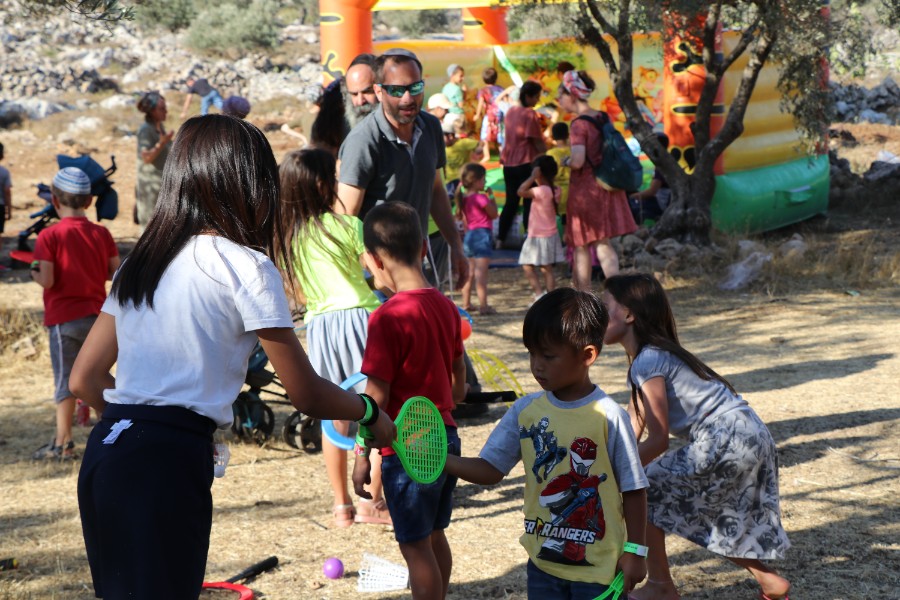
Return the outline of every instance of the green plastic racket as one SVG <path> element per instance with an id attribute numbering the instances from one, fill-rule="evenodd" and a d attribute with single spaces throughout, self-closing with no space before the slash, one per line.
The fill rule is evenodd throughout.
<path id="1" fill-rule="evenodd" d="M 618 600 L 624 590 L 624 572 L 620 571 L 611 583 L 606 591 L 593 600 Z"/>
<path id="2" fill-rule="evenodd" d="M 395 421 L 397 432 L 397 439 L 392 443 L 392 447 L 410 478 L 419 483 L 426 484 L 434 482 L 442 473 L 446 462 L 447 450 L 446 430 L 440 412 L 432 401 L 422 396 L 416 396 L 406 400 Z M 361 436 L 368 439 L 373 438 L 367 428 L 360 426 L 359 431 Z"/>

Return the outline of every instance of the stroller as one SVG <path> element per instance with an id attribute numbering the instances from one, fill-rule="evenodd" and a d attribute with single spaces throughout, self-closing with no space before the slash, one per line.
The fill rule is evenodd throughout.
<path id="1" fill-rule="evenodd" d="M 274 432 L 274 414 L 269 404 L 291 405 L 289 398 L 276 373 L 265 368 L 268 362 L 268 358 L 258 341 L 250 356 L 245 383 L 250 388 L 240 392 L 232 406 L 234 418 L 232 425 L 232 431 L 239 439 L 263 445 Z M 312 453 L 321 451 L 322 445 L 320 421 L 295 410 L 285 422 L 282 429 L 282 438 L 288 445 Z M 263 401 L 263 393 L 267 397 Z"/>
<path id="2" fill-rule="evenodd" d="M 115 182 L 108 179 L 117 169 L 114 156 L 111 156 L 111 166 L 104 170 L 102 166 L 85 153 L 77 158 L 61 154 L 56 156 L 59 168 L 74 167 L 81 169 L 91 181 L 91 195 L 98 197 L 95 204 L 97 220 L 112 220 L 118 215 L 118 195 L 111 185 Z M 59 218 L 51 202 L 51 187 L 39 182 L 37 195 L 47 202 L 47 206 L 29 215 L 31 219 L 38 218 L 35 222 L 26 229 L 19 232 L 17 240 L 17 251 L 31 252 L 29 240 L 30 236 L 38 234 L 54 220 Z"/>

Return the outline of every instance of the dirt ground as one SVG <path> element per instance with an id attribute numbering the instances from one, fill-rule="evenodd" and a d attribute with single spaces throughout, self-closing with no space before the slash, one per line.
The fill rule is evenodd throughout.
<path id="1" fill-rule="evenodd" d="M 664 274 L 684 344 L 730 380 L 768 424 L 779 448 L 783 521 L 794 546 L 777 566 L 793 583 L 793 599 L 900 599 L 900 404 L 894 390 L 900 378 L 900 288 L 888 279 L 851 287 L 843 277 L 808 276 L 810 269 L 780 275 L 790 282 L 742 293 L 717 291 L 712 276 L 687 275 L 674 270 Z M 0 314 L 4 344 L 0 357 L 0 558 L 17 557 L 19 569 L 0 573 L 0 599 L 93 598 L 75 498 L 78 463 L 34 463 L 30 456 L 53 432 L 52 381 L 44 334 L 40 327 L 41 295 L 24 270 L 0 274 Z M 321 455 L 295 450 L 276 438 L 263 447 L 238 443 L 227 433 L 233 454 L 226 477 L 213 485 L 215 508 L 207 580 L 221 580 L 270 555 L 278 555 L 280 567 L 257 578 L 250 586 L 271 599 L 409 598 L 408 592 L 364 593 L 356 591 L 363 552 L 402 563 L 389 528 L 359 524 L 345 530 L 331 529 L 331 500 Z M 525 555 L 518 543 L 523 472 L 518 466 L 505 481 L 493 488 L 461 483 L 448 536 L 455 555 L 450 599 L 525 598 Z M 30 223 L 26 213 L 42 206 L 29 186 L 53 178 L 56 153 L 74 149 L 65 139 L 79 139 L 104 166 L 113 152 L 121 169 L 114 177 L 121 202 L 119 219 L 107 224 L 124 250 L 134 241 L 138 231 L 129 218 L 133 201 L 135 140 L 113 133 L 115 115 L 101 115 L 105 123 L 93 133 L 61 135 L 68 125 L 61 116 L 25 130 L 0 132 L 13 178 L 16 213 L 3 238 L 3 255 L 12 247 L 13 234 Z M 491 270 L 491 295 L 501 314 L 476 318 L 468 346 L 500 356 L 526 391 L 536 389 L 520 339 L 522 319 L 530 296 L 520 272 L 512 269 Z M 746 573 L 683 540 L 668 540 L 675 579 L 684 599 L 752 599 L 758 592 Z M 840 247 L 847 235 L 887 241 L 865 251 L 879 255 L 896 252 L 897 217 L 864 216 L 844 206 L 814 227 L 818 248 Z M 605 349 L 591 376 L 619 402 L 627 402 L 625 356 L 618 346 Z M 460 421 L 464 455 L 475 455 L 506 407 L 492 404 L 487 414 Z M 328 580 L 321 572 L 325 558 L 340 557 L 348 571 L 341 580 Z M 268 134 L 278 157 L 297 145 L 293 139 L 277 131 Z M 277 433 L 291 409 L 274 405 Z M 90 429 L 75 427 L 75 442 L 82 449 Z M 765 235 L 763 242 L 775 245 L 790 234 Z"/>

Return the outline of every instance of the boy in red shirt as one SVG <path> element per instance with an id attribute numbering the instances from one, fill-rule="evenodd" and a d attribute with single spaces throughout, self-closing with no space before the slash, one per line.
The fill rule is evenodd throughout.
<path id="1" fill-rule="evenodd" d="M 72 421 L 77 401 L 68 388 L 69 375 L 76 357 L 106 298 L 106 281 L 110 279 L 120 263 L 117 247 L 109 231 L 102 226 L 89 222 L 84 213 L 92 201 L 90 180 L 84 172 L 74 167 L 67 167 L 58 172 L 52 183 L 52 203 L 60 217 L 60 222 L 41 231 L 37 239 L 31 273 L 32 279 L 44 288 L 43 297 L 45 310 L 44 323 L 49 332 L 51 361 L 55 380 L 56 435 L 50 442 L 35 452 L 33 459 L 72 459 L 76 458 L 72 436 Z"/>
<path id="2" fill-rule="evenodd" d="M 465 367 L 461 334 L 461 320 L 455 305 L 427 282 L 421 267 L 426 248 L 417 213 L 411 206 L 401 202 L 388 202 L 377 206 L 368 213 L 364 222 L 365 263 L 378 285 L 396 293 L 370 316 L 367 341 L 361 370 L 368 378 L 366 392 L 394 420 L 407 398 L 420 395 L 429 398 L 440 410 L 447 430 L 448 452 L 460 455 L 460 443 L 451 411 L 465 396 Z M 443 599 L 447 593 L 452 562 L 451 552 L 444 531 L 449 525 L 452 509 L 452 493 L 458 480 L 445 474 L 429 485 L 417 484 L 407 475 L 393 450 L 381 449 L 384 493 L 402 555 L 408 565 L 413 599 Z M 367 449 L 358 449 L 353 478 L 355 493 L 364 498 L 370 497 L 362 486 L 369 481 L 370 466 Z"/>

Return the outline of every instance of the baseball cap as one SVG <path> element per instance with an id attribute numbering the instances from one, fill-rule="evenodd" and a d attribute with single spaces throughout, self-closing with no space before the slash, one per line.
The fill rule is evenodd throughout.
<path id="1" fill-rule="evenodd" d="M 452 113 L 448 113 L 442 120 L 442 129 L 443 133 L 448 134 L 456 134 L 456 124 L 458 120 L 462 119 L 462 115 Z"/>
<path id="2" fill-rule="evenodd" d="M 446 96 L 442 93 L 436 93 L 429 97 L 427 104 L 427 109 L 441 108 L 447 110 L 451 109 L 451 104 Z"/>
<path id="3" fill-rule="evenodd" d="M 460 67 L 461 66 L 455 63 L 451 63 L 447 68 L 446 72 L 448 77 L 452 77 L 452 76 Z"/>
<path id="4" fill-rule="evenodd" d="M 90 195 L 91 191 L 91 183 L 89 178 L 82 170 L 75 167 L 67 167 L 60 170 L 55 176 L 52 183 L 53 186 L 60 191 L 78 195 Z"/>

